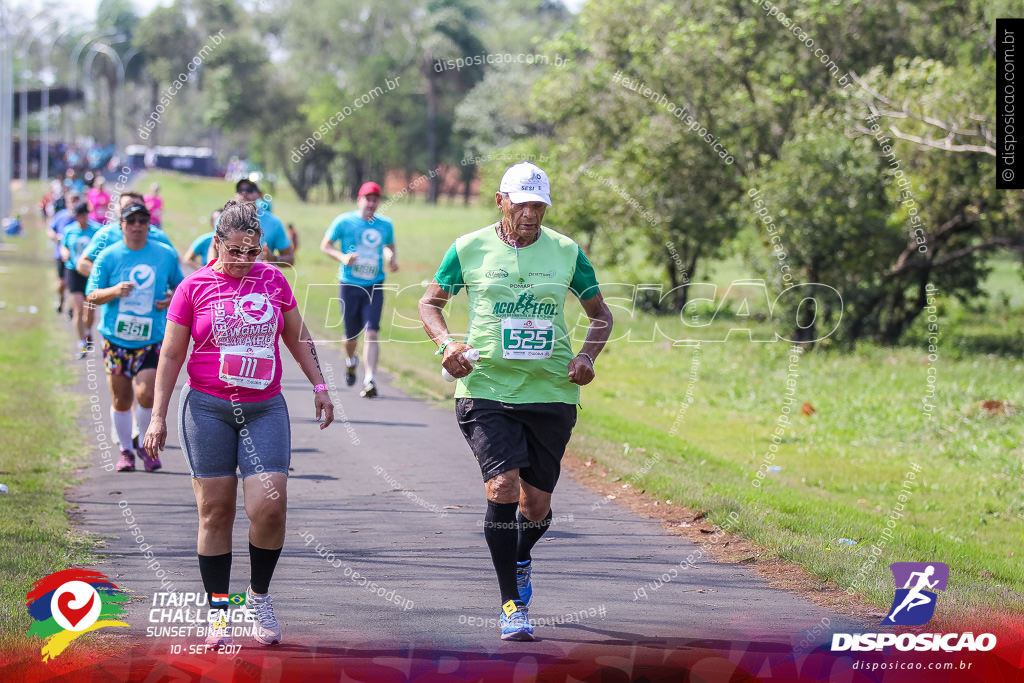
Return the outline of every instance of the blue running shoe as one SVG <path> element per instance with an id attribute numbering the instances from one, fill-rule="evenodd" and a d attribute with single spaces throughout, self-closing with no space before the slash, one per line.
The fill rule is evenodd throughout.
<path id="1" fill-rule="evenodd" d="M 516 573 L 517 586 L 521 600 L 528 607 L 532 598 L 531 569 L 533 563 L 529 560 L 524 562 L 517 562 Z"/>
<path id="2" fill-rule="evenodd" d="M 529 622 L 526 606 L 521 602 L 510 600 L 503 605 L 500 615 L 501 640 L 534 641 L 533 629 Z"/>

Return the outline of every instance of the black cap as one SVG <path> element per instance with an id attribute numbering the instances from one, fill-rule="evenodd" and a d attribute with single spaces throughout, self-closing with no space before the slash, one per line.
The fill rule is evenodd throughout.
<path id="1" fill-rule="evenodd" d="M 73 210 L 75 216 L 83 214 L 88 214 L 90 210 L 88 203 L 84 201 L 80 201 L 74 205 Z"/>
<path id="2" fill-rule="evenodd" d="M 139 213 L 144 214 L 148 219 L 150 216 L 150 212 L 144 204 L 131 204 L 125 207 L 121 211 L 121 219 L 125 219 L 131 216 Z"/>
<path id="3" fill-rule="evenodd" d="M 258 184 L 248 178 L 242 178 L 236 182 L 236 187 L 235 185 L 236 192 L 241 192 L 241 187 L 250 185 L 256 189 L 256 191 L 259 191 Z"/>

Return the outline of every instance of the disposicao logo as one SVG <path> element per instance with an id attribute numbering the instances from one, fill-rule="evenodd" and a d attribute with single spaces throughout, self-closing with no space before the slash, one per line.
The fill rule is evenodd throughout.
<path id="1" fill-rule="evenodd" d="M 937 601 L 937 591 L 945 591 L 949 575 L 948 565 L 938 562 L 898 562 L 890 565 L 896 588 L 892 605 L 881 625 L 917 626 L 925 624 L 933 617 Z M 901 651 L 988 651 L 995 647 L 997 640 L 995 634 L 985 633 L 975 636 L 973 632 L 955 633 L 887 633 L 833 633 L 831 651 L 882 651 L 887 647 L 894 646 Z"/>
<path id="2" fill-rule="evenodd" d="M 63 652 L 71 642 L 84 633 L 112 626 L 129 627 L 127 623 L 115 619 L 123 614 L 129 596 L 101 573 L 88 569 L 72 568 L 51 574 L 37 581 L 27 595 L 27 610 L 33 621 L 28 631 L 28 636 L 36 636 L 46 641 L 41 650 L 43 661 L 54 658 Z"/>
<path id="3" fill-rule="evenodd" d="M 933 617 L 938 595 L 933 590 L 945 591 L 949 573 L 949 569 L 945 564 L 936 562 L 926 563 L 900 562 L 889 565 L 894 577 L 896 588 L 895 595 L 891 608 L 882 623 L 887 625 L 891 624 L 904 625 L 923 625 Z"/>

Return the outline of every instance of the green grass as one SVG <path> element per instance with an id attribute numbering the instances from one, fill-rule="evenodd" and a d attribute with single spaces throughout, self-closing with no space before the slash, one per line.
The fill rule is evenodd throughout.
<path id="1" fill-rule="evenodd" d="M 54 298 L 49 282 L 53 279 L 52 254 L 35 218 L 28 221 L 28 236 L 5 241 L 15 249 L 0 253 L 0 299 L 5 303 L 0 312 L 0 326 L 5 336 L 0 348 L 0 430 L 3 435 L 3 447 L 0 451 L 0 482 L 9 486 L 9 494 L 0 495 L 0 652 L 8 653 L 41 646 L 41 641 L 25 636 L 31 621 L 25 608 L 25 596 L 34 581 L 72 565 L 86 565 L 93 559 L 92 544 L 72 527 L 68 518 L 69 505 L 63 497 L 63 489 L 72 484 L 75 467 L 82 464 L 86 451 L 86 437 L 73 424 L 85 401 L 66 392 L 71 380 L 59 359 L 65 358 L 71 347 L 62 323 L 53 312 Z M 32 305 L 39 309 L 35 315 L 25 310 Z"/>
<path id="2" fill-rule="evenodd" d="M 893 594 L 888 564 L 895 561 L 941 561 L 951 566 L 951 585 L 940 606 L 940 615 L 949 618 L 1019 603 L 1024 599 L 1024 424 L 1020 417 L 990 417 L 976 407 L 984 399 L 1009 400 L 1024 407 L 1024 362 L 1012 355 L 980 355 L 977 329 L 991 336 L 989 346 L 1018 343 L 1024 335 L 998 328 L 1014 320 L 1019 328 L 1023 301 L 1020 271 L 1006 259 L 997 261 L 985 288 L 992 294 L 987 313 L 943 301 L 939 321 L 942 352 L 935 363 L 938 389 L 931 419 L 920 408 L 925 395 L 928 357 L 912 339 L 922 339 L 922 318 L 906 345 L 893 349 L 862 343 L 853 354 L 815 352 L 801 357 L 792 421 L 771 464 L 782 468 L 754 487 L 755 472 L 763 464 L 784 399 L 788 344 L 750 342 L 742 331 L 725 341 L 704 341 L 692 388 L 690 376 L 696 351 L 668 339 L 723 340 L 731 327 L 743 327 L 730 312 L 711 322 L 713 304 L 702 308 L 703 327 L 686 327 L 679 319 L 631 312 L 630 287 L 606 288 L 605 295 L 627 297 L 617 302 L 615 339 L 598 362 L 599 379 L 583 392 L 583 411 L 571 448 L 597 459 L 613 477 L 634 477 L 635 484 L 657 498 L 710 512 L 710 519 L 721 524 L 735 510 L 741 519 L 735 531 L 841 587 L 853 587 L 868 602 L 887 608 Z M 393 204 L 385 213 L 394 219 L 402 270 L 387 280 L 401 291 L 389 298 L 381 337 L 388 340 L 381 359 L 406 387 L 435 398 L 450 397 L 416 314 L 416 302 L 453 238 L 495 219 L 491 208 Z M 339 339 L 335 265 L 317 251 L 325 225 L 352 205 L 303 205 L 282 188 L 275 194 L 275 212 L 301 234 L 294 282 L 307 322 L 325 341 Z M 229 187 L 209 181 L 167 180 L 168 205 L 172 210 L 207 190 Z M 724 296 L 729 282 L 751 275 L 737 256 L 702 267 Z M 889 540 L 883 540 L 887 520 L 913 463 L 921 470 Z M 452 330 L 464 330 L 466 297 L 457 297 L 448 317 Z M 882 548 L 878 561 L 864 575 L 857 575 L 875 543 Z M 637 474 L 653 454 L 661 458 L 646 474 Z M 817 411 L 810 417 L 798 413 L 805 401 Z M 575 303 L 567 308 L 567 321 L 582 313 Z M 856 539 L 857 546 L 838 544 L 840 538 Z"/>
<path id="3" fill-rule="evenodd" d="M 941 561 L 951 566 L 950 586 L 939 607 L 939 617 L 950 619 L 1023 604 L 1024 576 L 1021 540 L 1024 532 L 1024 421 L 1020 416 L 990 417 L 977 407 L 981 400 L 1002 399 L 1024 406 L 1024 362 L 1012 350 L 1021 338 L 1023 288 L 1015 265 L 1000 259 L 985 286 L 991 296 L 986 312 L 944 301 L 939 314 L 941 349 L 935 364 L 938 390 L 931 420 L 921 412 L 928 366 L 920 320 L 902 347 L 891 349 L 863 343 L 851 354 L 815 352 L 801 358 L 794 397 L 796 410 L 806 401 L 817 410 L 811 417 L 795 414 L 772 464 L 780 466 L 757 488 L 750 483 L 765 457 L 784 396 L 788 347 L 782 343 L 753 343 L 741 333 L 721 343 L 730 327 L 743 327 L 730 312 L 703 327 L 685 327 L 680 320 L 632 312 L 627 301 L 617 301 L 615 339 L 598 361 L 598 380 L 583 392 L 583 411 L 570 449 L 594 458 L 614 477 L 629 478 L 654 497 L 709 512 L 709 519 L 720 524 L 734 511 L 740 517 L 736 530 L 778 556 L 796 563 L 884 609 L 892 598 L 892 580 L 886 565 L 896 561 Z M 397 287 L 384 311 L 382 362 L 406 388 L 437 399 L 449 397 L 453 388 L 439 377 L 439 365 L 416 317 L 416 302 L 454 237 L 495 220 L 491 208 L 396 203 L 383 212 L 394 219 L 401 269 L 387 280 Z M 341 338 L 335 264 L 317 250 L 324 230 L 335 215 L 353 204 L 301 204 L 285 187 L 274 190 L 275 214 L 296 226 L 300 239 L 296 268 L 289 275 L 309 326 L 325 344 Z M 164 190 L 166 229 L 181 251 L 206 228 L 205 215 L 232 195 L 228 182 L 154 173 Z M 860 578 L 856 571 L 878 543 L 912 462 L 922 468 L 902 515 L 873 568 Z M 25 453 L 50 452 L 47 413 L 60 402 L 44 402 L 41 409 L 13 418 L 37 421 Z M 722 287 L 746 274 L 741 260 L 735 257 L 700 268 Z M 40 332 L 13 362 L 39 387 L 41 370 L 29 361 L 48 336 Z M 465 329 L 465 297 L 457 297 L 448 319 L 453 330 Z M 64 505 L 52 480 L 46 497 L 36 502 L 60 513 Z M 685 337 L 704 339 L 690 388 L 695 349 L 668 341 Z M 54 450 L 44 467 L 67 472 Z M 608 288 L 605 296 L 629 297 L 628 287 Z M 638 473 L 654 454 L 660 458 L 647 474 Z M 571 302 L 566 320 L 576 320 L 581 309 Z M 840 538 L 856 539 L 856 547 L 838 544 Z M 710 322 L 712 306 L 703 308 L 703 322 Z"/>

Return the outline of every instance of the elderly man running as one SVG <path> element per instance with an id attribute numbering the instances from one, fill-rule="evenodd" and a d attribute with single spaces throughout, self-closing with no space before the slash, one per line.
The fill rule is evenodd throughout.
<path id="1" fill-rule="evenodd" d="M 602 299 L 591 263 L 572 239 L 540 224 L 551 199 L 547 175 L 534 164 L 520 162 L 506 170 L 494 199 L 503 214 L 499 222 L 459 237 L 448 251 L 419 305 L 420 317 L 430 338 L 438 345 L 444 369 L 459 380 L 455 396 L 457 421 L 481 468 L 488 504 L 483 531 L 497 576 L 501 600 L 501 638 L 505 640 L 534 640 L 527 609 L 532 597 L 532 548 L 551 524 L 551 496 L 560 473 L 560 462 L 576 421 L 579 387 L 595 379 L 594 362 L 611 333 L 612 315 Z M 471 310 L 467 344 L 452 339 L 441 311 L 447 301 L 465 287 Z M 568 291 L 578 298 L 590 320 L 586 341 L 574 356 L 563 316 Z M 463 354 L 471 348 L 480 353 L 475 365 Z"/>

